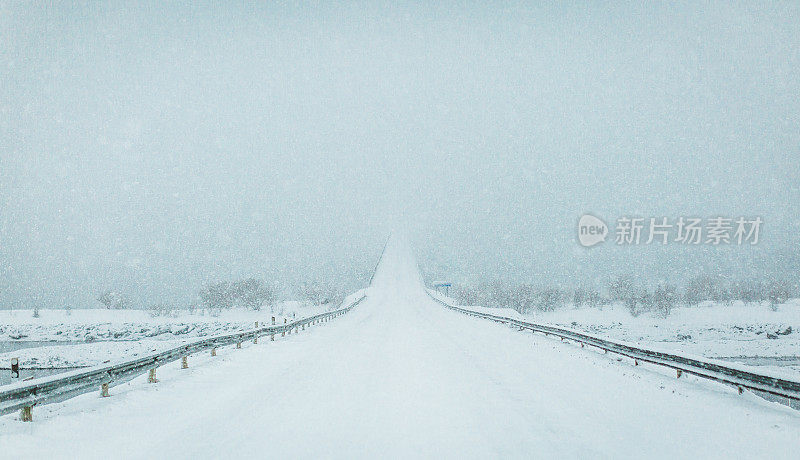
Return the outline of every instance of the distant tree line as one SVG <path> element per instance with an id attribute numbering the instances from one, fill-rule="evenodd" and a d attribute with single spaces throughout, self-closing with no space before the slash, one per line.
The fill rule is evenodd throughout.
<path id="1" fill-rule="evenodd" d="M 213 315 L 217 315 L 223 310 L 235 308 L 245 308 L 258 311 L 265 307 L 273 311 L 277 298 L 277 290 L 273 284 L 253 276 L 235 281 L 217 281 L 205 284 L 199 291 L 199 302 L 190 303 L 189 308 L 192 312 L 200 308 L 202 313 L 207 312 Z M 292 290 L 299 301 L 305 306 L 338 305 L 344 299 L 345 293 L 333 282 L 312 281 L 297 284 Z M 97 295 L 96 299 L 104 308 L 115 310 L 133 308 L 132 303 L 126 295 L 121 292 L 109 289 L 104 291 Z M 157 303 L 147 307 L 152 316 L 170 315 L 175 313 L 175 308 L 163 303 Z"/>
<path id="2" fill-rule="evenodd" d="M 131 303 L 127 297 L 123 293 L 113 290 L 105 290 L 98 295 L 97 299 L 100 304 L 107 309 L 111 309 L 118 310 L 131 308 Z"/>
<path id="3" fill-rule="evenodd" d="M 751 280 L 731 282 L 719 277 L 701 275 L 690 279 L 682 288 L 670 283 L 661 283 L 649 288 L 639 283 L 630 275 L 621 275 L 613 278 L 607 285 L 605 295 L 594 287 L 569 288 L 497 281 L 473 286 L 459 285 L 453 291 L 454 298 L 462 305 L 476 305 L 511 308 L 524 314 L 536 311 L 552 311 L 568 306 L 598 308 L 614 303 L 623 304 L 633 317 L 649 311 L 666 318 L 676 306 L 695 306 L 708 301 L 729 305 L 736 300 L 748 304 L 761 304 L 767 301 L 773 310 L 790 299 L 800 296 L 798 285 L 784 280 L 759 281 Z"/>
<path id="4" fill-rule="evenodd" d="M 243 280 L 234 282 L 223 281 L 208 284 L 200 291 L 200 296 L 203 307 L 213 310 L 220 310 L 240 307 L 259 310 L 263 307 L 269 307 L 272 311 L 276 300 L 276 290 L 274 286 L 260 279 L 254 278 L 248 278 Z M 316 306 L 330 304 L 338 304 L 344 298 L 344 294 L 333 284 L 318 281 L 299 283 L 294 289 L 296 297 L 306 306 Z"/>
<path id="5" fill-rule="evenodd" d="M 312 306 L 327 305 L 338 305 L 344 299 L 345 295 L 337 286 L 331 283 L 316 281 L 299 284 L 295 289 L 297 296 L 304 304 Z"/>
<path id="6" fill-rule="evenodd" d="M 524 283 L 516 284 L 498 281 L 490 283 L 483 283 L 476 286 L 454 286 L 453 293 L 457 301 L 463 305 L 478 305 L 501 308 L 512 308 L 521 313 L 528 313 L 535 310 L 542 311 L 552 311 L 563 307 L 569 299 L 568 292 L 558 287 L 540 286 Z"/>
<path id="7" fill-rule="evenodd" d="M 247 278 L 242 280 L 233 282 L 223 281 L 207 284 L 200 292 L 200 298 L 203 306 L 210 310 L 220 310 L 241 307 L 256 310 L 266 306 L 273 307 L 276 297 L 274 287 L 263 280 L 256 278 Z"/>

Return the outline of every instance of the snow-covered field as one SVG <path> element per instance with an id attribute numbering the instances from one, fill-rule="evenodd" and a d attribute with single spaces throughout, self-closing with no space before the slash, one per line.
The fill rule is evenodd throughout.
<path id="1" fill-rule="evenodd" d="M 144 376 L 113 388 L 110 399 L 90 393 L 62 403 L 34 408 L 34 423 L 22 423 L 14 416 L 0 417 L 0 452 L 13 452 L 24 458 L 631 458 L 796 458 L 800 427 L 800 413 L 728 387 L 688 376 L 679 380 L 654 366 L 635 366 L 621 359 L 449 311 L 427 298 L 404 258 L 388 251 L 365 301 L 345 316 L 284 339 L 247 345 L 242 351 L 227 347 L 215 359 L 206 354 L 190 358 L 190 369 L 182 370 L 177 362 L 159 370 L 160 384 L 148 384 Z"/>
<path id="2" fill-rule="evenodd" d="M 7 367 L 11 357 L 19 357 L 21 367 L 75 367 L 96 365 L 101 363 L 133 357 L 171 347 L 182 342 L 206 336 L 233 332 L 253 328 L 257 320 L 261 324 L 269 324 L 273 315 L 277 323 L 329 310 L 328 306 L 306 306 L 297 302 L 283 302 L 275 306 L 273 313 L 269 308 L 258 311 L 246 309 L 223 310 L 217 315 L 210 315 L 202 311 L 172 310 L 168 316 L 153 316 L 146 310 L 110 310 L 96 309 L 74 310 L 40 310 L 40 318 L 33 318 L 31 310 L 0 311 L 0 367 Z M 25 348 L 30 343 L 36 347 Z"/>
<path id="3" fill-rule="evenodd" d="M 644 347 L 682 354 L 695 355 L 739 362 L 784 373 L 789 370 L 796 378 L 800 378 L 800 299 L 792 299 L 774 311 L 767 305 L 746 305 L 740 302 L 729 305 L 706 303 L 699 306 L 675 308 L 667 318 L 648 313 L 633 318 L 622 305 L 615 304 L 602 309 L 588 308 L 565 308 L 550 312 L 538 312 L 522 315 L 512 309 L 465 306 L 470 309 L 519 319 L 568 327 L 606 338 L 637 344 Z"/>

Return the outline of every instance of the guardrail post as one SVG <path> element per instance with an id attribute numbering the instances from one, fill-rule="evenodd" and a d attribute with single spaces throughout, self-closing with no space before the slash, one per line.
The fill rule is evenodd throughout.
<path id="1" fill-rule="evenodd" d="M 20 377 L 19 368 L 19 359 L 16 357 L 12 358 L 11 359 L 11 368 L 12 378 L 18 378 Z"/>
<path id="2" fill-rule="evenodd" d="M 286 333 L 286 329 L 284 326 L 284 330 L 283 328 L 281 336 L 284 337 L 285 337 Z M 287 321 L 286 317 L 285 319 L 284 317 L 284 323 L 286 326 Z"/>
<path id="3" fill-rule="evenodd" d="M 681 369 L 677 369 L 676 371 L 677 377 L 675 378 L 680 378 L 682 374 L 682 370 Z"/>
<path id="4" fill-rule="evenodd" d="M 740 395 L 743 394 L 743 390 L 744 391 L 742 387 L 740 386 L 736 387 L 738 388 L 738 392 Z"/>
<path id="5" fill-rule="evenodd" d="M 634 359 L 634 362 L 635 366 L 638 366 L 638 360 L 636 359 Z"/>
<path id="6" fill-rule="evenodd" d="M 148 383 L 157 383 L 158 381 L 158 379 L 156 377 L 156 368 L 151 368 L 149 371 L 148 379 Z"/>
<path id="7" fill-rule="evenodd" d="M 275 322 L 275 318 L 273 315 L 271 318 L 271 322 L 273 326 L 275 325 L 276 321 Z"/>
<path id="8" fill-rule="evenodd" d="M 217 356 L 217 348 L 215 347 L 213 348 L 212 348 L 211 352 L 211 356 Z"/>
<path id="9" fill-rule="evenodd" d="M 256 344 L 258 343 L 258 336 L 255 336 L 253 340 L 253 343 Z"/>
<path id="10" fill-rule="evenodd" d="M 257 321 L 255 321 L 255 328 L 258 328 L 259 326 L 259 322 Z"/>
<path id="11" fill-rule="evenodd" d="M 302 330 L 305 330 L 305 323 L 303 323 L 302 326 Z"/>
<path id="12" fill-rule="evenodd" d="M 109 391 L 109 384 L 107 383 L 103 383 L 101 386 L 101 397 L 108 397 L 110 396 Z"/>
<path id="13" fill-rule="evenodd" d="M 182 356 L 181 364 L 181 368 L 183 369 L 187 369 L 188 367 L 188 357 L 186 356 Z"/>
<path id="14" fill-rule="evenodd" d="M 26 422 L 32 422 L 32 406 L 25 406 L 21 408 L 20 418 L 21 416 L 21 421 Z"/>
<path id="15" fill-rule="evenodd" d="M 276 334 L 270 334 L 270 340 L 273 341 L 274 341 L 275 335 Z"/>
<path id="16" fill-rule="evenodd" d="M 236 347 L 237 349 L 241 349 L 241 342 L 237 342 Z"/>

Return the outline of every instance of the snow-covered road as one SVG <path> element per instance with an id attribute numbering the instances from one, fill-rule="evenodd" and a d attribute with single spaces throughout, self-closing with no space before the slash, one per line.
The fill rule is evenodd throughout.
<path id="1" fill-rule="evenodd" d="M 792 411 L 703 382 L 688 383 L 590 351 L 446 311 L 432 302 L 392 302 L 369 298 L 352 313 L 299 335 L 238 350 L 228 349 L 214 362 L 209 356 L 192 360 L 192 368 L 181 371 L 176 364 L 161 371 L 161 383 L 149 386 L 142 377 L 114 389 L 112 399 L 89 394 L 61 404 L 36 408 L 36 421 L 30 425 L 3 417 L 0 451 L 24 453 L 33 457 L 118 457 L 167 458 L 260 457 L 305 458 L 418 457 L 473 458 L 500 457 L 601 457 L 796 458 L 800 427 L 800 417 Z"/>
<path id="2" fill-rule="evenodd" d="M 418 292 L 404 291 L 402 282 L 393 287 L 371 288 L 367 299 L 352 312 L 336 320 L 274 342 L 265 341 L 237 350 L 227 348 L 216 357 L 192 357 L 190 370 L 180 370 L 177 363 L 159 370 L 161 383 L 147 384 L 144 376 L 114 388 L 110 399 L 87 394 L 61 404 L 34 408 L 35 422 L 26 424 L 8 416 L 0 419 L 0 452 L 40 458 L 597 458 L 797 458 L 800 435 L 800 413 L 712 383 L 681 379 L 586 349 L 448 311 Z"/>

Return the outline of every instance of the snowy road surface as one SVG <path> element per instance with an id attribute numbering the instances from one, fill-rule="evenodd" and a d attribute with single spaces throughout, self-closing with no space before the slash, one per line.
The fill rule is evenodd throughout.
<path id="1" fill-rule="evenodd" d="M 288 339 L 251 345 L 243 350 L 228 349 L 214 362 L 209 356 L 192 360 L 190 370 L 181 371 L 176 364 L 161 371 L 162 382 L 149 386 L 142 377 L 116 388 L 108 400 L 89 394 L 61 404 L 36 408 L 36 421 L 29 425 L 4 416 L 0 444 L 1 452 L 19 452 L 34 457 L 109 457 L 164 458 L 263 457 L 302 458 L 415 457 L 476 458 L 496 457 L 581 458 L 614 457 L 797 458 L 800 417 L 791 411 L 736 394 L 714 384 L 687 383 L 586 350 L 447 311 L 435 304 L 388 303 L 370 298 L 348 315 Z"/>
<path id="2" fill-rule="evenodd" d="M 34 408 L 34 423 L 23 423 L 8 415 L 0 420 L 0 453 L 42 458 L 628 458 L 797 458 L 800 441 L 800 413 L 709 382 L 682 379 L 589 350 L 448 311 L 417 292 L 373 287 L 367 299 L 351 313 L 298 335 L 221 352 L 219 357 L 192 357 L 189 370 L 180 370 L 177 362 L 159 370 L 160 383 L 147 384 L 144 376 L 112 389 L 112 398 L 102 399 L 96 394 L 84 395 L 64 403 Z"/>

